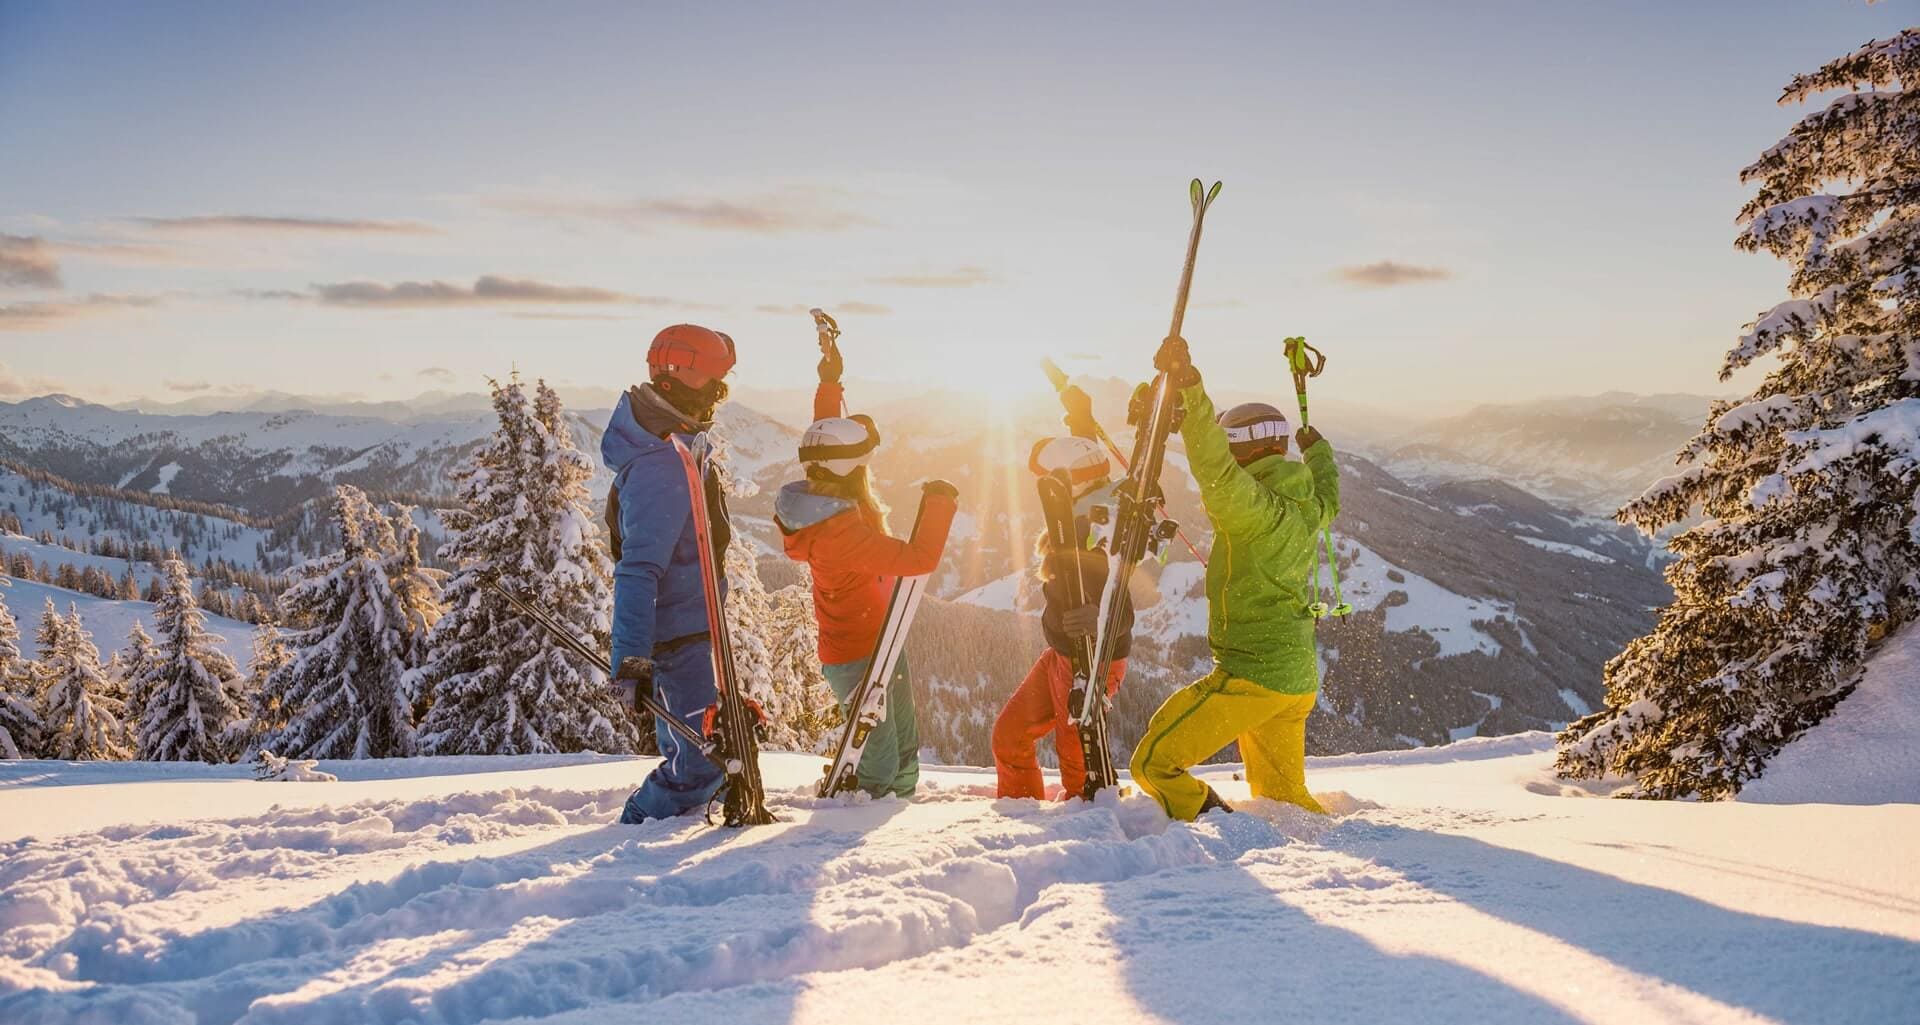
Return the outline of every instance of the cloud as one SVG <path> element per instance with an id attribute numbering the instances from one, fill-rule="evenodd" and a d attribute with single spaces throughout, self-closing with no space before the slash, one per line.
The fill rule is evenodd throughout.
<path id="1" fill-rule="evenodd" d="M 94 260 L 111 263 L 176 265 L 194 263 L 196 258 L 177 250 L 163 246 L 108 242 L 88 242 L 69 240 L 54 240 L 47 243 L 50 249 L 63 257 L 84 260 Z"/>
<path id="2" fill-rule="evenodd" d="M 242 289 L 233 291 L 235 296 L 248 299 L 305 302 L 314 298 L 310 293 L 288 290 L 272 290 Z"/>
<path id="3" fill-rule="evenodd" d="M 757 196 L 737 198 L 703 196 L 619 197 L 534 193 L 513 193 L 483 198 L 481 203 L 499 209 L 536 216 L 613 225 L 631 230 L 646 231 L 664 227 L 759 234 L 835 232 L 878 224 L 872 218 L 833 202 L 837 192 L 805 186 L 792 186 Z"/>
<path id="4" fill-rule="evenodd" d="M 1452 279 L 1453 271 L 1438 267 L 1426 267 L 1400 263 L 1389 259 L 1370 264 L 1338 268 L 1332 275 L 1337 279 L 1358 287 L 1385 288 Z"/>
<path id="5" fill-rule="evenodd" d="M 70 300 L 16 303 L 8 305 L 0 305 L 0 332 L 37 330 L 47 328 L 66 320 L 119 310 L 143 308 L 158 305 L 159 301 L 153 297 L 103 294 L 92 294 L 81 298 Z"/>
<path id="6" fill-rule="evenodd" d="M 0 286 L 26 287 L 48 289 L 61 289 L 63 285 L 58 265 L 52 248 L 40 237 L 11 235 L 0 232 Z"/>
<path id="7" fill-rule="evenodd" d="M 824 308 L 831 313 L 838 314 L 847 313 L 871 315 L 885 315 L 893 312 L 891 308 L 882 305 L 858 301 L 844 301 Z M 755 312 L 780 315 L 807 315 L 813 307 L 803 304 L 763 304 L 755 307 Z"/>
<path id="8" fill-rule="evenodd" d="M 450 369 L 438 366 L 425 368 L 419 371 L 417 376 L 441 383 L 453 383 L 457 378 L 457 374 Z"/>
<path id="9" fill-rule="evenodd" d="M 213 214 L 178 217 L 137 217 L 130 220 L 156 230 L 184 232 L 235 232 L 370 234 L 438 234 L 438 229 L 417 222 L 235 214 Z"/>
<path id="10" fill-rule="evenodd" d="M 697 305 L 664 297 L 639 295 L 598 287 L 557 284 L 486 274 L 469 286 L 440 281 L 385 283 L 358 281 L 312 284 L 307 292 L 280 290 L 243 290 L 235 294 L 251 299 L 287 301 L 314 301 L 323 305 L 364 308 L 415 308 L 526 304 L 617 304 L 662 307 L 681 307 Z"/>
<path id="11" fill-rule="evenodd" d="M 514 319 L 565 321 L 627 321 L 641 319 L 637 316 L 631 315 L 583 313 L 547 312 L 517 312 L 507 315 Z M 703 304 L 690 304 L 683 304 L 684 308 L 701 309 L 712 309 L 719 308 Z"/>
<path id="12" fill-rule="evenodd" d="M 13 372 L 7 364 L 0 362 L 0 398 L 22 398 L 65 391 L 59 382 L 48 378 L 33 376 L 22 376 Z"/>
<path id="13" fill-rule="evenodd" d="M 892 287 L 947 289 L 966 288 L 990 282 L 994 279 L 985 269 L 975 266 L 964 266 L 949 272 L 920 273 L 871 277 L 867 279 L 870 284 Z"/>
<path id="14" fill-rule="evenodd" d="M 170 390 L 185 393 L 198 393 L 212 390 L 214 386 L 211 382 L 204 380 L 183 381 L 171 380 L 165 380 L 162 385 Z"/>

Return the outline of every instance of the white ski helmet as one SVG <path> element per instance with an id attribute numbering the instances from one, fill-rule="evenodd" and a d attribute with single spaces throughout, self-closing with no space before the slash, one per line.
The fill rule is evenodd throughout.
<path id="1" fill-rule="evenodd" d="M 864 415 L 834 417 L 817 420 L 808 427 L 801 439 L 798 455 L 803 466 L 810 469 L 817 467 L 836 477 L 845 477 L 867 463 L 870 456 L 880 443 L 880 435 L 871 418 Z"/>
<path id="2" fill-rule="evenodd" d="M 1061 472 L 1066 473 L 1077 497 L 1110 478 L 1111 463 L 1106 453 L 1098 443 L 1091 439 L 1075 436 L 1044 438 L 1036 444 L 1031 452 L 1029 468 L 1037 476 L 1045 476 Z"/>
<path id="3" fill-rule="evenodd" d="M 1245 463 L 1277 451 L 1284 451 L 1287 439 L 1292 435 L 1291 426 L 1282 412 L 1270 404 L 1250 401 L 1233 407 L 1218 415 L 1217 422 L 1225 431 L 1231 451 L 1236 460 Z"/>

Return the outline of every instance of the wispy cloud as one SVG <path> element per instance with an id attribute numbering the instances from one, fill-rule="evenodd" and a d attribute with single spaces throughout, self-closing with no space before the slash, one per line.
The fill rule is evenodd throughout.
<path id="1" fill-rule="evenodd" d="M 137 217 L 130 220 L 156 230 L 182 232 L 332 233 L 337 234 L 438 234 L 438 229 L 420 222 L 238 214 L 211 214 L 173 217 Z"/>
<path id="2" fill-rule="evenodd" d="M 44 239 L 36 236 L 19 236 L 0 233 L 0 286 L 58 289 L 63 286 L 59 268 L 53 249 Z"/>
<path id="3" fill-rule="evenodd" d="M 598 304 L 685 308 L 703 305 L 665 297 L 641 295 L 593 286 L 567 285 L 488 274 L 477 279 L 471 286 L 442 281 L 407 281 L 392 283 L 357 281 L 312 284 L 306 292 L 283 290 L 244 290 L 234 293 L 247 299 L 310 302 L 329 306 L 359 308 L 410 308 L 566 304 Z"/>
<path id="4" fill-rule="evenodd" d="M 437 367 L 426 367 L 418 372 L 417 376 L 439 383 L 453 383 L 457 378 L 457 374 L 449 368 Z"/>
<path id="5" fill-rule="evenodd" d="M 553 312 L 516 312 L 507 315 L 514 319 L 564 321 L 625 321 L 641 319 L 635 315 Z M 682 303 L 682 308 L 693 309 L 717 309 L 718 307 L 707 304 Z"/>
<path id="6" fill-rule="evenodd" d="M 40 330 L 76 318 L 121 310 L 144 308 L 158 305 L 159 301 L 151 296 L 93 294 L 70 300 L 27 302 L 0 305 L 0 332 Z"/>
<path id="7" fill-rule="evenodd" d="M 839 191 L 808 186 L 792 186 L 757 195 L 733 198 L 697 195 L 639 197 L 519 191 L 485 196 L 479 202 L 494 208 L 528 215 L 607 225 L 635 231 L 647 231 L 665 228 L 759 234 L 824 233 L 876 226 L 878 222 L 846 205 Z"/>
<path id="8" fill-rule="evenodd" d="M 1401 263 L 1391 260 L 1383 260 L 1376 263 L 1338 268 L 1332 273 L 1335 278 L 1357 287 L 1386 288 L 1446 280 L 1454 276 L 1453 271 L 1439 267 L 1426 267 Z"/>
<path id="9" fill-rule="evenodd" d="M 166 380 L 162 383 L 168 390 L 184 393 L 198 393 L 210 391 L 215 387 L 211 382 L 204 380 L 181 381 L 175 380 Z"/>
<path id="10" fill-rule="evenodd" d="M 946 272 L 930 272 L 877 276 L 866 279 L 871 284 L 892 287 L 944 289 L 966 288 L 991 282 L 994 278 L 983 267 L 965 266 Z"/>
<path id="11" fill-rule="evenodd" d="M 32 396 L 64 391 L 64 387 L 57 380 L 36 376 L 23 376 L 13 371 L 7 364 L 0 362 L 0 398 L 23 398 Z"/>
<path id="12" fill-rule="evenodd" d="M 824 308 L 835 314 L 847 313 L 871 315 L 885 315 L 893 312 L 890 307 L 878 304 L 848 300 Z M 807 315 L 813 307 L 806 304 L 763 304 L 755 307 L 755 312 L 780 315 Z"/>

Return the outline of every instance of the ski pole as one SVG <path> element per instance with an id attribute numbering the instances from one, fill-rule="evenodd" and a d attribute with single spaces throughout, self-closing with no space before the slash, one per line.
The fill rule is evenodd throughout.
<path id="1" fill-rule="evenodd" d="M 607 658 L 598 654 L 546 612 L 533 606 L 508 590 L 498 579 L 489 583 L 511 606 L 545 630 L 561 644 L 612 679 L 614 674 Z M 636 694 L 636 702 L 645 710 L 666 722 L 672 730 L 694 745 L 705 755 L 711 758 L 714 753 L 714 744 L 709 739 L 680 720 L 649 694 Z"/>
<path id="2" fill-rule="evenodd" d="M 1307 379 L 1319 376 L 1325 369 L 1326 358 L 1318 349 L 1308 344 L 1304 337 L 1296 336 L 1285 339 L 1283 346 L 1295 387 L 1303 428 L 1309 425 Z M 1321 553 L 1315 552 L 1313 589 L 1314 599 L 1307 609 L 1316 619 L 1328 616 L 1344 616 L 1352 613 L 1352 606 L 1344 601 L 1339 580 L 1337 557 L 1329 525 L 1321 530 L 1327 566 L 1330 573 L 1334 603 L 1330 609 L 1320 598 Z"/>
<path id="3" fill-rule="evenodd" d="M 1089 420 L 1097 437 L 1103 444 L 1124 473 L 1129 470 L 1129 461 L 1105 430 L 1089 413 Z M 1065 390 L 1068 386 L 1068 375 L 1052 359 L 1043 357 L 1041 361 L 1041 367 L 1058 394 L 1062 397 L 1064 405 Z M 1176 530 L 1176 534 L 1197 560 L 1205 562 L 1206 558 L 1188 538 L 1182 530 Z M 1167 512 L 1164 497 L 1157 502 L 1157 510 L 1164 517 Z"/>
<path id="4" fill-rule="evenodd" d="M 834 318 L 820 308 L 811 308 L 809 312 L 815 324 L 819 344 L 823 357 L 839 358 L 837 343 L 840 331 Z M 841 403 L 841 415 L 845 415 L 847 410 L 843 392 Z"/>

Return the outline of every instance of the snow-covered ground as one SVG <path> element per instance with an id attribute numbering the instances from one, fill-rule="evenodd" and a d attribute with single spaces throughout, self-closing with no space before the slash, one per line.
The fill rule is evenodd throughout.
<path id="1" fill-rule="evenodd" d="M 1741 801 L 1768 803 L 1824 802 L 1847 803 L 1920 802 L 1920 713 L 1920 628 L 1910 624 L 1891 637 L 1872 655 L 1858 687 L 1828 717 L 1774 757 L 1761 778 L 1746 785 L 1738 796 Z M 1912 853 L 1920 865 L 1920 850 Z"/>
<path id="2" fill-rule="evenodd" d="M 1314 759 L 1309 780 L 1341 813 L 1330 819 L 1246 801 L 1242 813 L 1171 825 L 1147 798 L 1068 804 L 992 800 L 986 770 L 929 769 L 916 801 L 824 802 L 807 796 L 819 759 L 777 754 L 765 760 L 779 825 L 733 832 L 688 819 L 623 828 L 612 820 L 645 761 L 592 757 L 323 763 L 341 783 L 253 783 L 241 767 L 0 762 L 0 1022 L 543 1022 L 1011 1022 L 1512 1022 L 1912 1022 L 1920 1002 L 1920 807 L 1612 802 L 1551 779 L 1549 738 L 1536 733 L 1425 750 Z M 1229 800 L 1247 796 L 1226 765 L 1209 774 Z"/>

